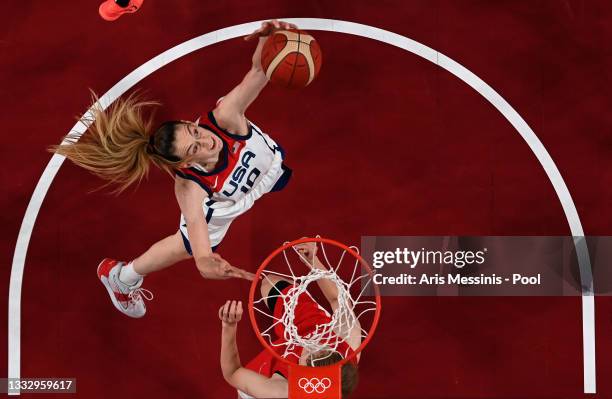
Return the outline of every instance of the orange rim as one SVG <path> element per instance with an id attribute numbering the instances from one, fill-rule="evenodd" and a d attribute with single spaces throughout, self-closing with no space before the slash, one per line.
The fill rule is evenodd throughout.
<path id="1" fill-rule="evenodd" d="M 306 237 L 285 244 L 274 251 L 264 260 L 256 271 L 254 280 L 252 281 L 249 293 L 249 315 L 253 329 L 258 339 L 264 348 L 274 355 L 277 359 L 287 364 L 295 366 L 301 366 L 284 358 L 274 351 L 270 345 L 261 334 L 255 315 L 254 305 L 255 295 L 259 281 L 263 272 L 269 263 L 279 254 L 283 251 L 298 244 L 308 242 L 316 242 L 330 244 L 346 251 L 360 261 L 361 265 L 365 267 L 371 277 L 375 274 L 372 269 L 359 254 L 347 246 L 335 240 L 319 237 L 312 238 Z M 380 317 L 381 308 L 380 291 L 378 286 L 373 283 L 374 295 L 375 295 L 376 309 L 371 326 L 367 335 L 358 348 L 351 354 L 335 365 L 341 366 L 352 359 L 365 348 L 370 341 L 377 327 Z"/>

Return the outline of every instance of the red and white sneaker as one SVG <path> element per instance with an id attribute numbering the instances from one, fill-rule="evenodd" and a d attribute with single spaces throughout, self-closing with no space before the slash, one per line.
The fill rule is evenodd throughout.
<path id="1" fill-rule="evenodd" d="M 102 260 L 97 269 L 98 276 L 108 292 L 113 304 L 119 311 L 128 316 L 134 318 L 139 318 L 144 316 L 146 312 L 146 307 L 143 299 L 149 300 L 153 300 L 153 294 L 148 290 L 141 288 L 144 278 L 141 278 L 135 285 L 128 285 L 120 281 L 119 276 L 119 272 L 125 263 L 106 258 Z"/>
<path id="2" fill-rule="evenodd" d="M 113 21 L 117 19 L 124 14 L 129 13 L 133 13 L 139 10 L 145 0 L 130 0 L 126 5 L 122 7 L 119 3 L 114 0 L 107 0 L 100 4 L 99 9 L 99 13 L 102 18 L 108 21 Z"/>

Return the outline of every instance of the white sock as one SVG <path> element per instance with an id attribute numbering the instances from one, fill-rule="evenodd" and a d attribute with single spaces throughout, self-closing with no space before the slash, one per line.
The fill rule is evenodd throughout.
<path id="1" fill-rule="evenodd" d="M 133 285 L 137 283 L 143 276 L 139 274 L 134 270 L 134 265 L 132 260 L 125 266 L 120 269 L 119 276 L 119 280 L 124 283 L 128 285 Z"/>

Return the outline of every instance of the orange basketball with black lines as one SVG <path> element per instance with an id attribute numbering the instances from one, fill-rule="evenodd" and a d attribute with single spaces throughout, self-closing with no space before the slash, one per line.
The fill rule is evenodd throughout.
<path id="1" fill-rule="evenodd" d="M 309 33 L 299 30 L 291 29 L 289 30 L 279 30 L 270 35 L 264 44 L 262 51 L 261 60 L 262 66 L 269 80 L 278 85 L 292 89 L 296 89 L 305 87 L 313 81 L 320 71 L 322 60 L 322 54 L 318 43 Z"/>

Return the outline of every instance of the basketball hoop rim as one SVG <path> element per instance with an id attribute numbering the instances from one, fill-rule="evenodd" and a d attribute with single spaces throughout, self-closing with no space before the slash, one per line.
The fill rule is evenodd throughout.
<path id="1" fill-rule="evenodd" d="M 331 239 L 320 237 L 305 237 L 287 243 L 273 251 L 260 265 L 256 272 L 249 291 L 249 299 L 248 303 L 249 309 L 249 316 L 251 324 L 257 338 L 264 348 L 280 361 L 293 367 L 307 367 L 291 362 L 284 358 L 274 351 L 269 343 L 263 337 L 257 324 L 254 306 L 255 293 L 256 293 L 261 276 L 267 265 L 279 254 L 283 251 L 296 245 L 301 243 L 312 242 L 326 243 L 341 248 L 359 260 L 362 266 L 365 266 L 370 276 L 375 275 L 369 264 L 361 257 L 361 255 L 346 245 Z M 380 318 L 381 306 L 380 291 L 378 285 L 372 284 L 374 291 L 376 305 L 376 309 L 372 324 L 366 337 L 352 354 L 332 366 L 340 367 L 358 355 L 370 341 L 377 327 Z"/>

